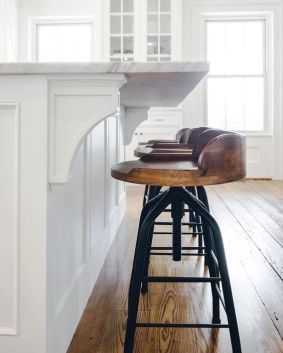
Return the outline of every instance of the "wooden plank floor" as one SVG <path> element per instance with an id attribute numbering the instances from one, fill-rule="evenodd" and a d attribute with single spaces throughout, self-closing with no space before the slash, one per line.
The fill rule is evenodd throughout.
<path id="1" fill-rule="evenodd" d="M 243 349 L 243 353 L 283 353 L 283 186 L 283 182 L 271 181 L 245 181 L 220 186 L 207 188 L 211 209 L 221 228 L 224 240 L 233 290 Z M 130 188 L 128 192 L 127 214 L 104 265 L 101 273 L 67 353 L 122 353 L 127 311 L 127 293 L 139 214 L 141 209 L 142 195 L 142 188 Z M 159 284 L 150 284 L 148 294 L 141 298 L 139 310 L 139 320 L 157 322 L 208 322 L 211 318 L 211 296 L 209 284 Z M 231 353 L 229 334 L 227 329 L 214 330 L 206 329 L 151 329 L 139 328 L 136 335 L 135 353 Z M 169 256 L 157 256 L 151 262 L 150 271 L 152 275 L 200 275 L 206 271 L 203 264 L 203 258 L 188 257 L 178 263 L 172 262 Z M 155 236 L 154 244 L 170 244 L 169 239 L 164 236 Z M 194 244 L 194 240 L 190 236 L 186 236 L 185 243 Z M 222 312 L 223 323 L 226 317 Z"/>

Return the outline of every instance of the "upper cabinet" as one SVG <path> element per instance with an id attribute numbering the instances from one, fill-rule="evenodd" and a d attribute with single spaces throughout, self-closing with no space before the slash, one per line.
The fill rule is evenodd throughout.
<path id="1" fill-rule="evenodd" d="M 110 0 L 110 40 L 109 44 L 110 48 L 110 61 L 133 61 L 135 52 L 134 47 L 134 42 L 135 12 L 134 14 L 135 7 L 134 0 Z"/>
<path id="2" fill-rule="evenodd" d="M 116 61 L 176 61 L 181 59 L 181 25 L 180 21 L 181 15 L 181 0 L 109 0 L 106 3 L 106 12 L 105 16 L 107 20 L 106 29 L 107 36 L 106 41 L 105 60 Z"/>
<path id="3" fill-rule="evenodd" d="M 172 34 L 171 21 L 172 13 L 171 8 L 172 4 L 172 0 L 148 0 L 147 5 L 147 13 L 146 17 L 147 25 L 147 61 L 171 61 L 171 50 Z"/>

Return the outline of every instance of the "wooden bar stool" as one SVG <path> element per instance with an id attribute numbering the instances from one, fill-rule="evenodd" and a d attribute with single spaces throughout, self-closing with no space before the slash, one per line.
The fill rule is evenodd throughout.
<path id="1" fill-rule="evenodd" d="M 207 129 L 206 127 L 202 127 L 198 128 L 192 128 L 194 129 L 186 128 L 182 129 L 176 133 L 176 140 L 172 141 L 168 140 L 151 140 L 145 143 L 140 143 L 138 148 L 134 152 L 136 157 L 141 158 L 144 154 L 143 150 L 139 154 L 139 149 L 146 148 L 150 148 L 154 149 L 159 148 L 159 149 L 164 148 L 179 148 L 183 148 L 190 149 L 192 153 L 193 144 L 196 140 L 199 132 L 201 133 Z M 148 199 L 150 192 L 150 186 L 146 184 L 145 188 L 143 200 L 143 206 Z M 190 135 L 194 132 L 192 136 Z"/>
<path id="2" fill-rule="evenodd" d="M 170 147 L 180 145 L 178 144 L 184 143 L 186 142 L 190 134 L 191 129 L 189 128 L 183 128 L 176 133 L 175 140 L 149 140 L 149 141 L 144 143 L 144 142 L 139 143 L 139 146 L 154 147 L 160 146 L 159 145 L 163 147 L 168 146 Z M 143 204 L 145 203 L 148 197 L 149 193 L 149 186 L 147 185 L 146 184 L 144 193 Z"/>
<path id="3" fill-rule="evenodd" d="M 192 160 L 197 161 L 202 150 L 208 142 L 220 135 L 233 133 L 225 130 L 214 129 L 203 127 L 190 130 L 190 145 L 182 144 L 176 145 L 169 147 L 162 147 L 162 145 L 157 148 L 142 146 L 138 146 L 135 152 L 135 156 L 140 157 L 143 161 L 164 160 Z M 198 253 L 203 254 L 203 230 L 201 217 L 188 208 L 183 210 L 185 212 L 189 212 L 189 218 L 188 222 L 183 222 L 182 225 L 186 225 L 193 230 L 185 234 L 190 234 L 194 237 L 198 237 L 198 247 L 199 245 Z M 206 193 L 204 188 L 200 186 L 195 187 L 191 186 L 187 186 L 188 191 L 189 191 L 207 205 L 209 209 Z M 162 187 L 150 186 L 147 185 L 145 189 L 144 198 L 144 203 L 158 194 Z M 153 225 L 166 225 L 170 226 L 173 222 L 157 222 Z M 162 234 L 158 231 L 153 231 L 153 234 Z M 146 286 L 143 281 L 143 290 L 146 290 Z M 170 212 L 170 208 L 163 211 L 166 212 Z M 170 232 L 161 232 L 164 234 L 170 234 Z M 185 148 L 186 146 L 190 146 L 190 148 Z M 182 149 L 178 147 L 182 145 Z"/>
<path id="4" fill-rule="evenodd" d="M 141 214 L 133 266 L 129 291 L 127 328 L 124 349 L 124 353 L 132 353 L 136 327 L 212 328 L 229 328 L 232 347 L 234 353 L 241 353 L 241 345 L 226 259 L 221 233 L 217 222 L 211 215 L 206 204 L 202 202 L 186 189 L 187 185 L 202 187 L 206 185 L 214 185 L 239 180 L 245 177 L 245 138 L 238 134 L 231 134 L 227 133 L 213 138 L 202 150 L 197 161 L 149 161 L 137 160 L 117 164 L 112 167 L 112 176 L 117 179 L 129 182 L 160 187 L 160 185 L 169 186 L 166 191 L 159 193 L 145 204 Z M 173 261 L 181 261 L 182 249 L 182 234 L 181 227 L 183 214 L 183 204 L 188 205 L 194 212 L 202 217 L 205 237 L 205 248 L 210 276 L 204 277 L 160 277 L 147 275 L 147 267 L 151 253 L 152 227 L 157 217 L 170 205 L 173 223 L 172 246 Z M 212 323 L 146 323 L 136 322 L 141 287 L 143 280 L 154 283 L 162 282 L 199 283 L 210 283 L 212 292 Z M 220 316 L 220 303 L 222 303 L 227 315 L 227 323 L 221 323 Z M 187 247 L 190 252 L 196 249 Z"/>

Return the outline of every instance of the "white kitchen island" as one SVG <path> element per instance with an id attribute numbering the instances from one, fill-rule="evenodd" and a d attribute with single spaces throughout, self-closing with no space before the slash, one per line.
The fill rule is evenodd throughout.
<path id="1" fill-rule="evenodd" d="M 177 62 L 173 63 L 95 63 L 73 64 L 0 64 L 0 275 L 0 353 L 65 353 L 108 251 L 117 231 L 125 210 L 125 198 L 124 185 L 110 178 L 110 166 L 124 158 L 124 146 L 130 142 L 134 130 L 146 118 L 149 107 L 167 107 L 178 106 L 208 72 L 208 63 Z"/>

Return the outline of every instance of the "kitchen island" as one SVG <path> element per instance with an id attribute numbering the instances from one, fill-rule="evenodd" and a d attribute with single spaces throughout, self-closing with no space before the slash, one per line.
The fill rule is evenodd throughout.
<path id="1" fill-rule="evenodd" d="M 189 94 L 208 72 L 208 64 L 203 62 L 134 63 L 82 63 L 66 64 L 62 63 L 44 64 L 28 63 L 0 64 L 0 160 L 1 164 L 0 183 L 0 336 L 0 352 L 10 353 L 65 353 L 123 216 L 125 207 L 125 185 L 110 178 L 109 170 L 111 165 L 124 159 L 124 146 L 128 144 L 136 127 L 147 118 L 149 107 L 177 107 Z"/>

